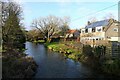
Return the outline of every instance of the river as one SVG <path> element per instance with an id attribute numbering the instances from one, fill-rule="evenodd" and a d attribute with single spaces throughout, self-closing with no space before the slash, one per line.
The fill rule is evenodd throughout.
<path id="1" fill-rule="evenodd" d="M 70 59 L 67 59 L 60 53 L 55 52 L 47 50 L 47 48 L 42 44 L 37 44 L 29 42 L 26 42 L 26 54 L 29 54 L 27 55 L 32 56 L 35 61 L 38 65 L 37 71 L 35 76 L 33 77 L 36 78 L 102 78 L 105 76 L 99 73 L 95 70 L 92 69 L 88 66 L 79 62 L 76 62 Z"/>

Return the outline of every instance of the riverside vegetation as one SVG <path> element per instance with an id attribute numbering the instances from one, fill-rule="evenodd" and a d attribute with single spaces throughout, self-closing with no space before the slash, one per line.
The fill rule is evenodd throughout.
<path id="1" fill-rule="evenodd" d="M 2 18 L 4 24 L 2 26 L 2 34 L 1 32 L 3 40 L 2 47 L 2 76 L 3 80 L 5 78 L 32 78 L 35 73 L 37 66 L 37 65 L 34 61 L 32 57 L 27 56 L 24 52 L 25 50 L 25 46 L 26 38 L 23 30 L 22 29 L 21 25 L 20 24 L 20 13 L 21 13 L 19 5 L 15 4 L 17 3 L 11 2 L 7 1 L 9 2 L 3 2 L 2 5 L 4 8 L 2 10 L 4 11 L 2 11 L 4 15 Z"/>
<path id="2" fill-rule="evenodd" d="M 104 54 L 105 54 L 106 48 L 105 46 L 100 46 L 92 48 L 91 46 L 87 45 L 79 45 L 77 46 L 78 43 L 74 41 L 69 41 L 65 42 L 52 42 L 50 43 L 48 42 L 44 44 L 48 47 L 48 49 L 58 52 L 62 53 L 62 54 L 68 58 L 73 59 L 73 60 L 82 62 L 88 65 L 94 69 L 95 69 L 101 72 L 106 73 L 111 75 L 120 76 L 120 72 L 119 74 L 120 68 L 119 70 L 120 64 L 120 59 L 112 59 L 110 58 L 108 59 L 102 56 L 101 53 Z"/>

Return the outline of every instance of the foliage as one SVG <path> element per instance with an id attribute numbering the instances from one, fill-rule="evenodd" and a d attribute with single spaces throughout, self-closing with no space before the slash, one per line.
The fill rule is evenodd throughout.
<path id="1" fill-rule="evenodd" d="M 68 17 L 64 17 L 62 21 L 63 21 L 63 24 L 60 28 L 60 32 L 58 33 L 62 35 L 60 36 L 65 36 L 66 32 L 70 29 L 69 26 L 70 18 Z"/>
<path id="2" fill-rule="evenodd" d="M 37 66 L 35 62 L 34 62 L 32 58 L 27 58 L 25 54 L 23 53 L 18 53 L 20 52 L 15 53 L 17 52 L 13 50 L 9 50 L 11 51 L 3 52 L 4 55 L 2 59 L 2 66 L 5 66 L 3 67 L 2 68 L 2 72 L 3 70 L 2 74 L 2 78 L 27 78 L 28 76 L 28 78 L 32 77 L 32 76 L 34 73 L 35 69 Z M 30 70 L 27 69 L 30 68 L 31 70 L 32 71 L 34 72 L 31 73 L 29 72 Z"/>
<path id="3" fill-rule="evenodd" d="M 3 67 L 2 68 L 2 78 L 28 78 L 32 77 L 34 73 L 34 69 L 36 68 L 36 65 L 32 58 L 31 59 L 27 58 L 25 54 L 23 53 L 25 45 L 24 46 L 25 40 L 26 42 L 25 36 L 21 28 L 20 22 L 21 12 L 20 6 L 14 2 L 10 0 L 11 1 L 3 2 L 2 1 L 3 12 L 2 10 L 3 17 L 2 15 L 2 20 L 3 24 L 2 25 L 3 48 L 2 52 L 3 51 L 4 51 L 2 55 L 2 66 L 5 66 Z"/>
<path id="4" fill-rule="evenodd" d="M 120 75 L 119 73 L 120 71 L 119 67 L 120 69 L 120 59 L 116 59 L 114 60 L 108 60 L 104 61 L 102 67 L 101 67 L 103 71 L 109 73 L 113 74 Z"/>
<path id="5" fill-rule="evenodd" d="M 53 42 L 51 43 L 45 43 L 45 44 L 48 48 L 53 50 L 54 51 L 61 52 L 59 53 L 64 53 L 65 56 L 72 59 L 77 60 L 79 59 L 81 55 L 80 51 L 75 50 L 77 49 L 70 48 L 70 47 L 65 45 L 64 43 Z"/>
<path id="6" fill-rule="evenodd" d="M 106 50 L 105 48 L 107 47 L 104 46 L 97 46 L 93 48 L 93 53 L 95 57 L 99 57 L 104 55 Z"/>
<path id="7" fill-rule="evenodd" d="M 36 41 L 36 40 L 33 42 L 38 43 L 44 43 L 46 41 L 44 40 L 40 40 Z"/>
<path id="8" fill-rule="evenodd" d="M 6 3 L 4 3 L 9 5 L 6 7 L 5 6 L 5 10 L 7 12 L 2 11 L 5 12 L 2 14 L 6 14 L 5 17 L 6 15 L 6 19 L 4 19 L 4 25 L 2 26 L 3 40 L 3 44 L 9 45 L 8 44 L 12 47 L 21 46 L 21 43 L 22 45 L 25 41 L 25 36 L 21 29 L 20 22 L 20 17 L 21 11 L 19 5 L 15 4 L 17 3 L 11 2 Z M 3 16 L 2 18 L 4 18 Z"/>
<path id="9" fill-rule="evenodd" d="M 93 56 L 92 47 L 89 45 L 84 45 L 83 48 L 82 53 L 86 55 L 87 56 Z"/>
<path id="10" fill-rule="evenodd" d="M 28 31 L 26 34 L 27 40 L 30 41 L 36 41 L 40 39 L 40 38 L 44 38 L 44 37 L 40 31 L 36 29 L 35 29 Z"/>
<path id="11" fill-rule="evenodd" d="M 73 54 L 71 54 L 67 56 L 71 59 L 76 59 L 76 56 Z"/>

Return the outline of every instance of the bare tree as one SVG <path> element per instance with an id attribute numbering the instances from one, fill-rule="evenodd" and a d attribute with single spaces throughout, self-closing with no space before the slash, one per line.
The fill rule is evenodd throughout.
<path id="1" fill-rule="evenodd" d="M 49 16 L 42 18 L 33 20 L 32 25 L 32 27 L 34 27 L 38 29 L 39 31 L 43 33 L 44 37 L 46 37 L 49 41 L 49 37 L 50 38 L 55 34 L 59 33 L 61 31 L 60 28 L 62 25 L 63 27 L 63 22 L 64 24 L 68 22 L 65 22 L 67 20 L 63 21 L 64 20 L 59 17 L 58 17 L 51 15 Z"/>
<path id="2" fill-rule="evenodd" d="M 90 17 L 88 21 L 90 21 L 90 23 L 96 22 L 97 20 L 97 18 L 95 17 L 91 17 L 91 19 Z"/>
<path id="3" fill-rule="evenodd" d="M 62 26 L 60 28 L 62 37 L 63 36 L 65 36 L 66 32 L 70 29 L 69 26 L 70 21 L 70 17 L 65 16 L 65 17 L 62 18 Z"/>
<path id="4" fill-rule="evenodd" d="M 114 19 L 115 17 L 112 13 L 108 13 L 108 15 L 107 13 L 105 17 L 102 18 L 105 19 Z"/>

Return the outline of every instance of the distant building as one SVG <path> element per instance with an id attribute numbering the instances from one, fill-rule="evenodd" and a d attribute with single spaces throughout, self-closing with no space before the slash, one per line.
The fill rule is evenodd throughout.
<path id="1" fill-rule="evenodd" d="M 78 35 L 80 35 L 80 31 L 76 30 L 68 30 L 66 34 L 65 39 L 70 40 L 80 40 L 77 38 L 81 37 Z"/>

